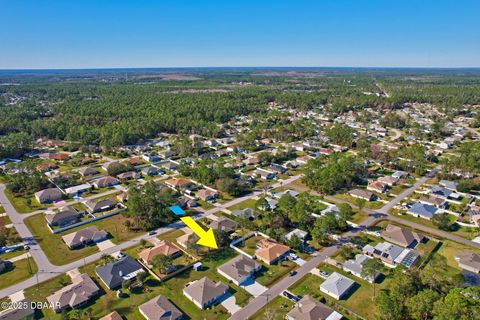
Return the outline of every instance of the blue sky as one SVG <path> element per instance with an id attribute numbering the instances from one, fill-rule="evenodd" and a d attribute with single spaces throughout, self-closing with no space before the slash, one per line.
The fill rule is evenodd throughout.
<path id="1" fill-rule="evenodd" d="M 476 0 L 292 0 L 241 0 L 214 1 L 210 0 L 185 1 L 179 0 L 43 0 L 0 0 L 1 15 L 0 24 L 0 69 L 35 68 L 175 67 L 202 66 L 364 66 L 411 67 L 480 67 L 480 24 L 478 20 L 480 1 Z"/>

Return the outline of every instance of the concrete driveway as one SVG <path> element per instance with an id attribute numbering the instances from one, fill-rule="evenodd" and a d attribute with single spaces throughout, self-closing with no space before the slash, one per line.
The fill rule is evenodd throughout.
<path id="1" fill-rule="evenodd" d="M 240 286 L 244 289 L 250 294 L 255 297 L 256 297 L 268 290 L 268 288 L 255 281 L 251 281 L 253 282 Z"/>
<path id="2" fill-rule="evenodd" d="M 103 251 L 112 247 L 113 247 L 117 246 L 110 240 L 105 240 L 101 242 L 99 242 L 98 241 L 97 246 L 101 252 L 102 251 Z"/>
<path id="3" fill-rule="evenodd" d="M 222 300 L 221 305 L 231 314 L 233 314 L 242 308 L 236 304 L 236 298 L 232 295 L 229 293 L 227 293 L 226 297 Z"/>

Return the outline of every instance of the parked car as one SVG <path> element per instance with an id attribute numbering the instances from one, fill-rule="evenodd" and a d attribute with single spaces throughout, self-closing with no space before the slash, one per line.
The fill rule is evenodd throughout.
<path id="1" fill-rule="evenodd" d="M 283 296 L 292 301 L 296 303 L 297 302 L 301 299 L 299 296 L 294 295 L 287 291 L 283 291 Z"/>
<path id="2" fill-rule="evenodd" d="M 148 232 L 148 235 L 155 235 L 156 233 L 156 231 L 152 231 Z"/>

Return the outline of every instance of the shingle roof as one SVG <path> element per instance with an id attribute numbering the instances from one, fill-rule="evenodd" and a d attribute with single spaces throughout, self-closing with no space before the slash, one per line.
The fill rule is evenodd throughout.
<path id="1" fill-rule="evenodd" d="M 73 308 L 88 301 L 91 298 L 99 292 L 99 288 L 87 274 L 83 274 L 77 276 L 72 279 L 72 284 L 66 286 L 61 289 L 53 294 L 47 297 L 48 302 L 56 306 L 56 310 L 61 310 L 68 307 Z"/>
<path id="2" fill-rule="evenodd" d="M 158 255 L 162 255 L 171 256 L 182 251 L 171 242 L 165 240 L 160 243 L 152 248 L 148 248 L 142 251 L 139 255 L 140 258 L 144 261 L 148 262 L 156 256 Z"/>
<path id="3" fill-rule="evenodd" d="M 160 295 L 139 306 L 139 309 L 144 316 L 149 320 L 173 320 L 178 318 L 184 314 L 176 307 L 176 306 L 163 296 Z"/>
<path id="4" fill-rule="evenodd" d="M 435 213 L 436 213 L 437 209 L 437 208 L 434 207 L 429 205 L 418 202 L 416 202 L 408 211 L 408 212 L 429 218 L 432 218 Z"/>
<path id="5" fill-rule="evenodd" d="M 287 315 L 289 319 L 300 320 L 326 320 L 334 311 L 327 306 L 314 299 L 310 296 L 306 294 L 297 304 Z"/>
<path id="6" fill-rule="evenodd" d="M 62 238 L 66 244 L 70 247 L 74 246 L 100 238 L 108 236 L 106 231 L 102 230 L 98 230 L 96 226 L 93 226 L 62 236 Z"/>
<path id="7" fill-rule="evenodd" d="M 322 288 L 338 296 L 341 296 L 347 292 L 355 283 L 356 282 L 336 272 L 334 272 L 319 286 Z"/>
<path id="8" fill-rule="evenodd" d="M 142 266 L 135 260 L 129 256 L 127 256 L 119 260 L 111 262 L 103 266 L 97 267 L 95 270 L 97 274 L 108 287 L 112 289 L 120 286 L 125 277 L 138 272 L 143 271 Z"/>
<path id="9" fill-rule="evenodd" d="M 220 281 L 216 283 L 208 278 L 204 277 L 187 286 L 183 291 L 196 301 L 202 305 L 206 304 L 206 303 L 223 295 L 227 291 L 229 287 L 227 285 Z"/>
<path id="10" fill-rule="evenodd" d="M 258 262 L 241 254 L 222 265 L 218 269 L 231 278 L 239 282 L 250 275 L 261 266 Z"/>
<path id="11" fill-rule="evenodd" d="M 392 225 L 389 224 L 385 230 L 381 233 L 382 237 L 386 240 L 402 246 L 407 247 L 411 245 L 415 241 L 420 242 L 424 237 L 424 236 L 406 229 L 402 228 L 398 226 Z"/>

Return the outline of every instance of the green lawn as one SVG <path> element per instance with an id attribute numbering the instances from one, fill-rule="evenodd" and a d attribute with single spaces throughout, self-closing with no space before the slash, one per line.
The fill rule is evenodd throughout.
<path id="1" fill-rule="evenodd" d="M 22 249 L 18 249 L 20 250 L 9 251 L 11 252 L 5 253 L 0 254 L 0 259 L 4 260 L 8 260 L 14 257 L 24 254 L 26 252 Z"/>
<path id="2" fill-rule="evenodd" d="M 265 239 L 261 236 L 253 236 L 238 244 L 237 247 L 241 249 L 243 251 L 250 255 L 255 255 L 255 251 L 257 250 L 257 242 L 258 242 L 263 239 Z"/>
<path id="3" fill-rule="evenodd" d="M 19 197 L 15 197 L 10 191 L 6 190 L 5 191 L 6 195 L 9 200 L 14 207 L 17 212 L 22 213 L 29 213 L 38 210 L 47 208 L 52 205 L 46 204 L 39 204 L 38 202 L 33 195 Z"/>
<path id="4" fill-rule="evenodd" d="M 291 301 L 281 296 L 277 296 L 272 300 L 268 304 L 268 305 L 262 308 L 249 319 L 254 320 L 265 320 L 268 313 L 272 316 L 268 319 L 285 319 L 286 314 L 294 307 L 294 303 Z"/>
<path id="5" fill-rule="evenodd" d="M 283 278 L 284 276 L 297 267 L 297 264 L 289 260 L 285 260 L 277 263 L 273 265 L 268 265 L 268 266 L 264 264 L 264 266 L 260 272 L 256 276 L 256 281 L 261 284 L 268 287 L 271 286 Z"/>
<path id="6" fill-rule="evenodd" d="M 335 197 L 335 198 L 346 201 L 352 204 L 352 205 L 356 205 L 356 198 L 347 194 L 337 194 L 333 196 Z M 374 209 L 378 209 L 384 206 L 385 205 L 383 202 L 377 201 L 366 201 L 365 204 L 365 208 Z"/>
<path id="7" fill-rule="evenodd" d="M 3 207 L 1 205 L 0 207 L 0 214 L 5 213 L 5 211 Z"/>
<path id="8" fill-rule="evenodd" d="M 111 239 L 114 243 L 118 243 L 129 240 L 142 234 L 141 233 L 129 231 L 123 224 L 125 217 L 120 214 L 85 225 L 71 229 L 59 234 L 52 234 L 47 225 L 43 214 L 38 214 L 26 219 L 25 223 L 30 230 L 37 239 L 42 249 L 53 264 L 60 265 L 66 264 L 77 260 L 94 253 L 98 252 L 97 246 L 85 247 L 80 249 L 70 250 L 63 241 L 62 236 L 74 232 L 92 225 L 96 225 L 98 229 L 102 229 L 110 233 Z"/>
<path id="9" fill-rule="evenodd" d="M 318 280 L 318 278 L 314 284 L 310 284 L 315 281 L 308 277 L 317 277 L 314 275 L 308 275 L 306 280 L 292 287 L 292 291 L 296 293 L 302 290 L 311 290 L 310 295 L 317 294 L 325 297 L 329 304 L 334 303 L 346 308 L 368 319 L 374 319 L 377 313 L 377 309 L 373 300 L 373 285 L 361 279 L 347 273 L 340 269 L 330 265 L 324 264 L 320 264 L 319 269 L 330 273 L 337 272 L 346 276 L 353 280 L 357 283 L 357 286 L 348 297 L 338 301 L 320 291 L 319 287 L 317 288 L 308 288 L 308 286 L 321 285 L 318 281 L 322 282 L 323 280 Z M 376 285 L 376 293 L 381 289 L 387 286 L 388 278 L 381 283 Z"/>
<path id="10" fill-rule="evenodd" d="M 227 209 L 232 211 L 237 210 L 239 210 L 249 208 L 255 209 L 255 205 L 257 200 L 252 199 L 248 199 L 235 205 L 227 208 Z"/>
<path id="11" fill-rule="evenodd" d="M 33 276 L 38 270 L 37 266 L 32 258 L 22 259 L 17 261 L 10 265 L 6 271 L 0 274 L 0 289 L 5 288 L 27 279 Z"/>
<path id="12" fill-rule="evenodd" d="M 227 284 L 228 282 L 216 272 L 216 268 L 232 258 L 236 255 L 235 251 L 230 249 L 226 249 L 221 251 L 213 253 L 210 257 L 205 258 L 202 262 L 205 267 L 204 270 L 197 272 L 190 269 L 161 284 L 150 276 L 147 280 L 143 290 L 139 290 L 129 294 L 129 298 L 117 298 L 115 292 L 107 289 L 103 285 L 96 277 L 94 271 L 96 264 L 91 264 L 79 270 L 88 273 L 97 283 L 103 289 L 99 297 L 94 301 L 85 307 L 91 307 L 93 316 L 96 318 L 103 316 L 115 310 L 124 316 L 127 320 L 145 320 L 138 311 L 138 306 L 160 294 L 164 296 L 174 303 L 186 315 L 185 319 L 200 320 L 206 319 L 211 320 L 221 320 L 229 318 L 228 312 L 222 306 L 218 305 L 202 311 L 183 295 L 182 291 L 186 283 L 199 279 L 206 276 L 215 281 L 221 281 Z M 64 286 L 64 282 L 69 282 L 68 276 L 63 275 L 40 285 L 40 291 L 36 287 L 32 287 L 26 290 L 26 296 L 33 301 L 45 301 L 45 297 L 51 294 Z M 245 305 L 251 297 L 248 293 L 232 284 L 230 284 L 230 291 L 236 296 L 237 304 Z M 57 320 L 61 319 L 61 315 L 55 314 L 47 309 L 41 318 L 46 319 Z"/>

